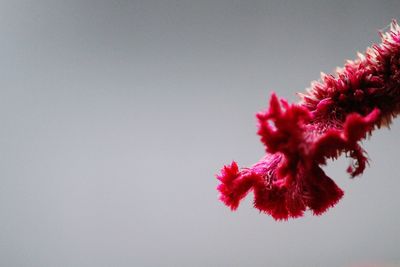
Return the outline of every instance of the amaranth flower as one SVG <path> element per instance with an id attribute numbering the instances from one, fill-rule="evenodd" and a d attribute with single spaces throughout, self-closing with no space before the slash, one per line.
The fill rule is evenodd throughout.
<path id="1" fill-rule="evenodd" d="M 224 167 L 217 176 L 221 183 L 218 187 L 221 200 L 234 211 L 240 202 L 250 191 L 254 191 L 254 207 L 278 220 L 300 217 L 308 208 L 316 215 L 321 214 L 334 205 L 342 198 L 343 192 L 330 177 L 326 175 L 321 166 L 326 164 L 328 159 L 335 159 L 344 153 L 354 160 L 347 170 L 352 177 L 362 174 L 368 162 L 366 153 L 360 145 L 360 141 L 368 136 L 376 128 L 389 125 L 392 119 L 400 113 L 400 28 L 394 19 L 389 31 L 381 34 L 381 43 L 368 48 L 364 54 L 359 53 L 356 60 L 348 61 L 343 68 L 337 68 L 335 75 L 321 74 L 321 80 L 312 84 L 305 94 L 299 94 L 302 100 L 296 104 L 289 104 L 272 93 L 268 109 L 257 114 L 259 135 L 266 148 L 266 155 L 251 167 L 240 169 L 235 161 Z"/>

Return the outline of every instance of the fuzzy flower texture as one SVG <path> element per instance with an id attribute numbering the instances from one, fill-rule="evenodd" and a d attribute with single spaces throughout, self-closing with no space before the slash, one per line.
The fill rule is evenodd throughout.
<path id="1" fill-rule="evenodd" d="M 359 53 L 356 60 L 347 62 L 343 68 L 337 68 L 335 75 L 321 74 L 321 80 L 312 83 L 306 94 L 299 94 L 302 100 L 297 104 L 289 104 L 272 93 L 268 109 L 257 114 L 259 135 L 266 148 L 266 155 L 251 167 L 238 168 L 236 161 L 224 167 L 217 176 L 220 182 L 218 187 L 221 201 L 233 210 L 237 209 L 240 202 L 251 190 L 254 194 L 254 207 L 278 220 L 285 220 L 302 216 L 308 208 L 315 215 L 320 215 L 339 201 L 344 193 L 331 178 L 326 175 L 321 166 L 326 164 L 328 159 L 336 159 L 343 153 L 353 160 L 347 170 L 352 177 L 362 174 L 368 161 L 366 153 L 360 145 L 360 141 L 370 135 L 373 130 L 389 124 L 400 113 L 400 26 L 393 20 L 389 32 L 381 33 L 381 44 L 368 48 L 364 54 Z"/>

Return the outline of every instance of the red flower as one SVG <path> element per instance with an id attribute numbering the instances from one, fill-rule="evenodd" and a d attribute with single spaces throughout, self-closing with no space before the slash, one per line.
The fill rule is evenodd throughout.
<path id="1" fill-rule="evenodd" d="M 400 28 L 394 20 L 388 33 L 381 33 L 382 43 L 367 49 L 365 55 L 359 54 L 356 60 L 347 62 L 343 68 L 338 68 L 335 75 L 321 75 L 321 81 L 312 83 L 311 87 L 306 94 L 300 94 L 301 103 L 289 105 L 284 99 L 279 100 L 275 94 L 271 96 L 269 109 L 257 114 L 259 125 L 258 133 L 266 149 L 266 156 L 249 168 L 239 169 L 236 163 L 224 167 L 217 177 L 221 183 L 218 187 L 220 199 L 234 211 L 249 191 L 254 191 L 254 207 L 278 220 L 302 216 L 305 210 L 310 209 L 316 215 L 321 214 L 338 202 L 343 195 L 343 191 L 324 172 L 320 166 L 326 164 L 328 159 L 335 159 L 344 153 L 355 161 L 347 169 L 352 177 L 362 174 L 367 163 L 366 153 L 360 145 L 360 141 L 370 134 L 374 128 L 388 125 L 400 112 Z"/>

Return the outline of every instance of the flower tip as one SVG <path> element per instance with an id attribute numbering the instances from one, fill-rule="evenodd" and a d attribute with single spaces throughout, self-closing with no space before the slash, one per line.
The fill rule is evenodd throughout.
<path id="1" fill-rule="evenodd" d="M 229 165 L 225 165 L 222 169 L 219 175 L 218 173 L 216 176 L 217 179 L 224 183 L 231 182 L 236 179 L 239 174 L 239 169 L 237 164 L 235 161 L 231 161 L 233 162 Z"/>
<path id="2" fill-rule="evenodd" d="M 390 26 L 390 30 L 393 31 L 399 31 L 400 29 L 400 28 L 398 24 L 396 19 L 392 19 L 391 25 Z"/>
<path id="3" fill-rule="evenodd" d="M 278 98 L 276 93 L 274 92 L 272 92 L 270 98 L 270 102 L 278 102 Z"/>
<path id="4" fill-rule="evenodd" d="M 270 104 L 269 102 L 270 107 L 268 112 L 270 116 L 271 115 L 276 115 L 281 114 L 281 107 L 280 102 L 276 94 L 273 92 L 271 95 L 270 100 Z"/>
<path id="5" fill-rule="evenodd" d="M 376 108 L 375 107 L 371 113 L 367 115 L 367 120 L 372 122 L 376 122 L 379 118 L 381 114 L 381 113 L 380 109 Z"/>
<path id="6" fill-rule="evenodd" d="M 366 57 L 365 56 L 364 54 L 358 51 L 357 54 L 358 58 L 362 61 L 364 61 Z"/>

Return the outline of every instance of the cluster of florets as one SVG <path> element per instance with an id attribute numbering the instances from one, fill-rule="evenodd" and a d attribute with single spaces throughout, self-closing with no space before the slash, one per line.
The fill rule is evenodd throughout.
<path id="1" fill-rule="evenodd" d="M 312 83 L 311 87 L 306 94 L 299 94 L 302 100 L 297 104 L 289 104 L 283 99 L 279 100 L 274 93 L 271 97 L 269 109 L 257 114 L 259 125 L 258 133 L 266 149 L 266 156 L 249 168 L 239 168 L 235 161 L 224 167 L 217 177 L 221 182 L 218 188 L 221 200 L 234 211 L 249 191 L 254 191 L 254 207 L 278 220 L 302 216 L 307 209 L 318 215 L 335 205 L 343 196 L 343 192 L 321 168 L 330 159 L 335 159 L 343 153 L 354 160 L 347 170 L 352 177 L 362 174 L 368 161 L 365 152 L 360 145 L 360 141 L 368 136 L 373 129 L 388 125 L 400 111 L 400 28 L 394 20 L 389 31 L 381 34 L 382 43 L 367 49 L 365 55 L 359 53 L 356 60 L 347 62 L 343 68 L 337 68 L 335 75 L 321 74 L 321 81 Z"/>

